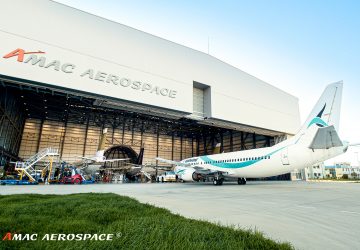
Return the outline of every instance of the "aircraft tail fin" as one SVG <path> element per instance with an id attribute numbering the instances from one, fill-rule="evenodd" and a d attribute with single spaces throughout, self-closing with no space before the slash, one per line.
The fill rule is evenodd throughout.
<path id="1" fill-rule="evenodd" d="M 98 151 L 104 150 L 105 148 L 106 138 L 107 132 L 107 128 L 104 128 L 101 135 L 100 140 L 98 147 Z"/>
<path id="2" fill-rule="evenodd" d="M 333 125 L 335 130 L 338 131 L 339 127 L 340 114 L 342 93 L 343 83 L 342 81 L 334 83 L 329 84 L 325 89 L 320 98 L 314 107 L 312 111 L 301 128 L 301 132 L 302 131 L 313 125 L 320 127 L 325 127 Z"/>
<path id="3" fill-rule="evenodd" d="M 101 159 L 99 158 L 103 159 L 104 158 L 105 146 L 106 142 L 107 128 L 104 128 L 100 137 L 100 139 L 97 151 L 95 157 Z"/>
<path id="4" fill-rule="evenodd" d="M 219 154 L 221 149 L 221 143 L 217 143 L 214 148 L 213 151 L 212 155 L 213 154 Z"/>
<path id="5" fill-rule="evenodd" d="M 141 148 L 135 164 L 140 165 L 142 165 L 144 153 L 144 147 L 143 144 Z"/>

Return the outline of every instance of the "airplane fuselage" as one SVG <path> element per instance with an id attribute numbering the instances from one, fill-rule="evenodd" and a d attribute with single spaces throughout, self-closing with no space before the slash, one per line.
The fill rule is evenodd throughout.
<path id="1" fill-rule="evenodd" d="M 343 153 L 347 150 L 347 145 L 325 149 L 312 149 L 308 147 L 310 141 L 318 127 L 314 126 L 305 133 L 297 135 L 289 139 L 271 147 L 246 150 L 234 152 L 194 157 L 183 160 L 180 162 L 191 165 L 186 167 L 178 166 L 175 168 L 175 172 L 178 172 L 185 168 L 194 168 L 199 167 L 203 169 L 208 169 L 212 171 L 217 171 L 221 172 L 226 176 L 240 178 L 256 178 L 273 176 L 288 173 L 295 169 L 302 169 L 336 156 Z"/>

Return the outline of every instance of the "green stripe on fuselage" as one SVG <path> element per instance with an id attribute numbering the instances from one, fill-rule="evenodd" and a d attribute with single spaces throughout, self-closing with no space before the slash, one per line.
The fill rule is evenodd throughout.
<path id="1" fill-rule="evenodd" d="M 200 156 L 199 158 L 205 162 L 212 162 L 207 165 L 209 165 L 222 168 L 227 168 L 234 169 L 247 167 L 266 159 L 248 160 L 250 161 L 240 162 L 223 162 L 215 163 L 219 160 L 214 160 L 212 159 L 208 156 Z M 264 156 L 270 156 L 274 154 L 287 147 L 288 146 L 284 146 L 284 147 L 278 149 Z"/>

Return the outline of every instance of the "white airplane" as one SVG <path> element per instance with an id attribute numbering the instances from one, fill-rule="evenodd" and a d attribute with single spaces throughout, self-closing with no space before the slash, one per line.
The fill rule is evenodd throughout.
<path id="1" fill-rule="evenodd" d="M 81 158 L 87 163 L 101 163 L 110 162 L 125 161 L 129 160 L 129 158 L 113 159 L 106 159 L 105 155 L 104 157 L 105 148 L 106 136 L 107 132 L 107 128 L 104 128 L 101 136 L 100 141 L 97 152 L 96 153 L 94 157 L 88 157 L 78 156 L 76 157 Z"/>
<path id="2" fill-rule="evenodd" d="M 117 159 L 107 159 L 104 155 L 105 149 L 105 145 L 107 132 L 107 128 L 104 128 L 102 132 L 98 149 L 94 157 L 89 157 L 77 156 L 77 158 L 81 158 L 83 160 L 82 161 L 72 163 L 87 174 L 93 174 L 98 171 L 102 166 L 104 163 L 109 162 L 127 161 L 131 159 L 127 158 Z"/>
<path id="3" fill-rule="evenodd" d="M 210 175 L 214 176 L 213 185 L 222 185 L 224 178 L 230 179 L 235 177 L 240 185 L 246 185 L 246 178 L 256 178 L 273 176 L 288 173 L 295 169 L 302 169 L 324 161 L 346 152 L 349 146 L 349 142 L 341 141 L 337 133 L 339 124 L 341 101 L 343 82 L 338 82 L 328 85 L 304 124 L 296 135 L 286 140 L 271 147 L 202 156 L 185 159 L 179 162 L 168 160 L 161 158 L 156 158 L 157 160 L 175 165 L 174 172 L 184 181 L 199 181 L 203 176 Z"/>

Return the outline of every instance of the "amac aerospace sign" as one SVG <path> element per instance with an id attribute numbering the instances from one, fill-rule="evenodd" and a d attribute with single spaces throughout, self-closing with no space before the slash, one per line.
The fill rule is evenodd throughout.
<path id="1" fill-rule="evenodd" d="M 82 78 L 87 78 L 91 80 L 108 83 L 116 85 L 120 87 L 130 88 L 136 91 L 142 91 L 161 96 L 171 98 L 176 98 L 177 91 L 169 88 L 165 88 L 148 83 L 134 80 L 114 74 L 110 74 L 102 71 L 98 71 L 90 68 L 77 73 L 76 72 L 76 65 L 71 63 L 62 63 L 58 60 L 49 60 L 44 56 L 45 52 L 41 51 L 33 52 L 29 52 L 19 48 L 3 56 L 4 59 L 16 58 L 19 63 L 30 64 L 28 65 L 37 66 L 46 69 L 50 69 L 68 74 L 78 74 Z"/>

